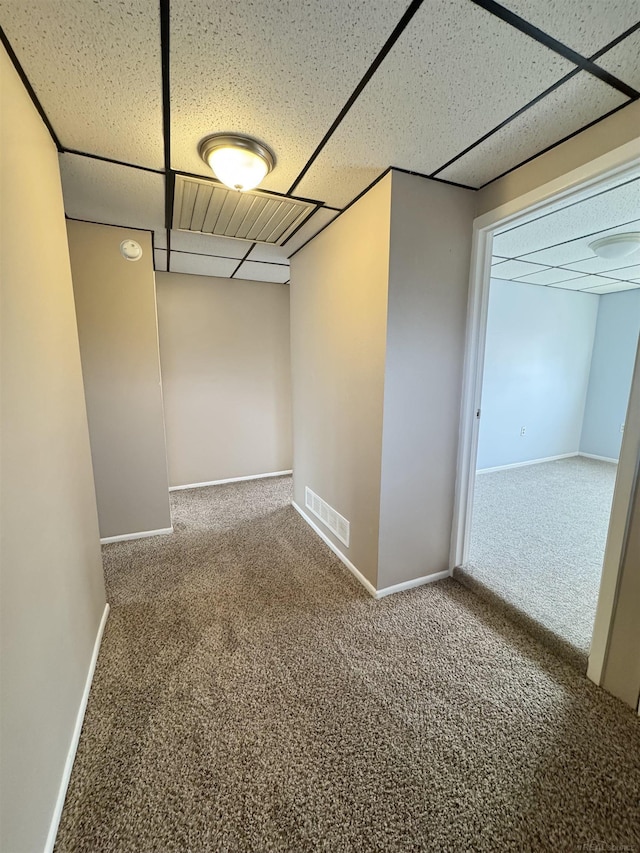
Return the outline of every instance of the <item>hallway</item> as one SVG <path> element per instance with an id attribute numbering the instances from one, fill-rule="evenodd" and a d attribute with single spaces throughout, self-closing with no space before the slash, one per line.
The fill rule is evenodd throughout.
<path id="1" fill-rule="evenodd" d="M 171 493 L 175 535 L 109 545 L 104 550 L 109 617 L 56 845 L 56 853 L 147 853 L 151 851 L 333 851 L 433 851 L 580 850 L 602 846 L 635 849 L 640 845 L 640 726 L 633 712 L 595 686 L 452 579 L 374 602 L 290 507 L 289 477 Z"/>

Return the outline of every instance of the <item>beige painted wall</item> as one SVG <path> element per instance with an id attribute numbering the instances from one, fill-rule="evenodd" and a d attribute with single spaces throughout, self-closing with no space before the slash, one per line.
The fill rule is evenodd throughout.
<path id="1" fill-rule="evenodd" d="M 392 173 L 389 295 L 385 375 L 379 549 L 378 589 L 448 569 L 453 515 L 472 229 L 475 207 L 475 192 L 397 172 Z"/>
<path id="2" fill-rule="evenodd" d="M 391 176 L 387 176 L 292 259 L 291 268 L 291 344 L 293 396 L 294 454 L 294 498 L 298 506 L 304 508 L 304 489 L 307 485 L 352 523 L 349 549 L 325 530 L 336 546 L 374 586 L 377 580 L 380 481 L 389 252 Z"/>
<path id="3" fill-rule="evenodd" d="M 0 176 L 2 199 L 0 216 L 1 348 L 1 492 L 0 501 L 1 545 L 1 780 L 0 849 L 9 853 L 37 853 L 44 849 L 105 603 L 95 498 L 57 154 L 54 146 L 4 50 L 0 47 Z"/>
<path id="4" fill-rule="evenodd" d="M 148 232 L 68 220 L 67 227 L 97 499 L 100 530 L 102 538 L 168 528 L 171 526 L 156 314 L 155 289 L 151 240 Z M 134 239 L 143 247 L 143 257 L 135 262 L 124 260 L 118 248 L 124 239 Z"/>
<path id="5" fill-rule="evenodd" d="M 156 280 L 170 484 L 174 486 L 288 470 L 292 468 L 290 347 L 289 342 L 289 288 L 281 284 L 224 279 L 172 273 L 156 273 Z"/>

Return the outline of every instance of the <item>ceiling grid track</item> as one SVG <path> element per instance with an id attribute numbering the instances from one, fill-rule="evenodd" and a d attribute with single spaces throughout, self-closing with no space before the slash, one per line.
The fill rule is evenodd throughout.
<path id="1" fill-rule="evenodd" d="M 573 69 L 507 118 L 430 174 L 389 166 L 342 208 L 335 208 L 313 199 L 314 210 L 301 221 L 296 220 L 290 233 L 285 229 L 280 236 L 286 235 L 281 245 L 287 244 L 321 209 L 334 210 L 341 215 L 393 169 L 397 171 L 472 190 L 480 189 L 528 163 L 622 109 L 640 97 L 640 92 L 596 63 L 598 59 L 640 29 L 640 20 L 588 57 L 583 55 L 494 0 L 468 0 L 575 65 Z M 628 100 L 494 177 L 475 187 L 437 177 L 446 169 L 566 83 L 583 70 L 625 96 Z M 59 153 L 77 156 L 157 175 L 164 176 L 164 222 L 166 233 L 166 264 L 169 272 L 171 255 L 171 230 L 173 226 L 176 176 L 189 173 L 172 170 L 171 131 L 170 45 L 171 31 L 170 0 L 159 0 L 161 77 L 162 81 L 162 123 L 164 158 L 164 169 L 149 167 L 63 146 L 4 31 L 0 27 L 0 38 L 36 109 L 44 122 Z M 424 0 L 413 0 L 409 4 L 356 87 L 287 191 L 283 193 L 265 191 L 269 195 L 289 198 L 308 172 L 423 4 Z M 254 240 L 230 276 L 234 278 L 256 245 Z M 291 258 L 333 221 L 334 217 L 292 252 Z M 119 225 L 142 230 L 153 229 Z M 180 254 L 205 254 L 199 252 Z M 279 265 L 275 262 L 258 261 Z"/>

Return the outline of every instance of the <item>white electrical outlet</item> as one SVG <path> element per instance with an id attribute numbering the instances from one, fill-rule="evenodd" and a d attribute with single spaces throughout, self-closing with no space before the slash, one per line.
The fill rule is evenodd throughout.
<path id="1" fill-rule="evenodd" d="M 625 424 L 624 423 L 620 425 L 620 432 L 621 434 L 624 433 L 624 428 Z"/>
<path id="2" fill-rule="evenodd" d="M 526 427 L 522 426 L 520 432 L 520 436 L 525 436 L 526 432 Z"/>

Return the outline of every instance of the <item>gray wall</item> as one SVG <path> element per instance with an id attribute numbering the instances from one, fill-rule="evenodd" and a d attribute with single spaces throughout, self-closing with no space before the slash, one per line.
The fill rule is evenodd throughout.
<path id="1" fill-rule="evenodd" d="M 349 549 L 325 529 L 332 542 L 375 587 L 377 581 L 380 481 L 389 252 L 391 179 L 388 175 L 293 258 L 291 264 L 291 342 L 294 452 L 294 501 L 303 509 L 305 485 L 309 487 L 352 523 Z"/>
<path id="2" fill-rule="evenodd" d="M 70 221 L 67 226 L 91 444 L 101 534 L 103 538 L 169 528 L 171 525 L 158 345 L 152 248 L 149 232 Z M 124 239 L 134 239 L 143 247 L 143 257 L 135 262 L 124 260 L 118 248 Z"/>
<path id="3" fill-rule="evenodd" d="M 379 550 L 378 589 L 448 569 L 454 500 L 467 301 L 475 194 L 470 191 L 393 171 L 392 178 L 390 264 L 384 398 Z"/>
<path id="4" fill-rule="evenodd" d="M 598 307 L 600 297 L 596 295 L 493 279 L 490 288 L 477 468 L 482 469 L 579 452 Z M 630 372 L 633 367 L 633 356 L 628 366 Z M 526 429 L 525 436 L 519 435 L 522 427 Z"/>
<path id="5" fill-rule="evenodd" d="M 176 486 L 288 470 L 292 467 L 290 338 L 289 329 L 289 287 L 279 284 L 224 279 L 169 273 L 156 273 L 160 351 L 162 369 L 170 485 Z"/>
<path id="6" fill-rule="evenodd" d="M 598 316 L 580 449 L 584 453 L 618 459 L 622 440 L 621 426 L 625 422 L 640 328 L 640 290 L 632 290 L 600 296 Z"/>
<path id="7" fill-rule="evenodd" d="M 105 603 L 96 507 L 57 154 L 56 149 L 4 51 L 0 47 L 0 181 L 3 189 L 0 216 L 1 259 L 1 481 L 0 512 L 2 545 L 1 606 L 1 685 L 2 691 L 0 848 L 7 853 L 37 853 L 44 849 Z"/>

